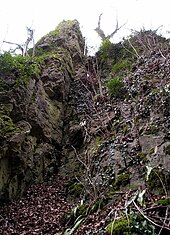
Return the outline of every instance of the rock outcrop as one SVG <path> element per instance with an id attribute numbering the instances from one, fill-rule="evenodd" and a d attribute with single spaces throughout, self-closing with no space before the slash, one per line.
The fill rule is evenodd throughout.
<path id="1" fill-rule="evenodd" d="M 0 91 L 0 140 L 0 199 L 10 199 L 23 193 L 26 187 L 35 182 L 39 182 L 44 180 L 57 171 L 62 156 L 63 126 L 66 110 L 71 81 L 74 80 L 74 71 L 73 64 L 75 65 L 77 60 L 79 60 L 83 57 L 84 43 L 84 39 L 81 34 L 79 27 L 79 23 L 76 21 L 64 21 L 52 32 L 47 35 L 36 44 L 36 53 L 41 61 L 37 62 L 39 67 L 40 72 L 38 76 L 30 77 L 28 83 L 16 85 L 15 81 L 19 78 L 14 74 L 10 74 L 5 77 L 6 81 L 6 86 Z M 11 87 L 11 79 L 13 79 L 13 83 Z"/>
<path id="2" fill-rule="evenodd" d="M 7 74 L 5 78 L 6 83 L 1 79 L 0 84 L 4 85 L 0 88 L 0 152 L 0 198 L 11 198 L 22 194 L 27 186 L 33 183 L 42 181 L 59 171 L 61 175 L 67 175 L 74 178 L 72 188 L 76 183 L 83 185 L 84 193 L 96 198 L 104 191 L 108 193 L 130 185 L 137 188 L 146 185 L 147 166 L 161 175 L 162 179 L 167 179 L 164 183 L 168 188 L 170 177 L 169 172 L 170 168 L 169 155 L 170 143 L 169 128 L 170 100 L 169 67 L 170 61 L 167 43 L 160 50 L 156 47 L 140 49 L 136 59 L 131 57 L 138 51 L 133 51 L 129 54 L 129 50 L 125 52 L 120 43 L 115 46 L 106 41 L 102 49 L 104 61 L 104 66 L 99 58 L 84 56 L 85 42 L 80 30 L 78 21 L 62 21 L 56 29 L 45 36 L 36 44 L 35 51 L 36 57 L 30 62 L 37 65 L 39 73 L 35 73 L 24 83 L 18 79 L 18 71 L 14 70 L 13 74 Z M 108 87 L 104 84 L 114 76 L 122 76 L 120 86 L 124 86 L 119 95 L 108 94 Z M 162 187 L 161 183 L 147 182 L 149 188 L 154 189 L 154 185 Z M 104 46 L 108 48 L 104 52 Z M 107 76 L 103 75 L 107 70 Z M 135 47 L 140 46 L 135 43 Z M 79 179 L 78 183 L 75 178 Z"/>

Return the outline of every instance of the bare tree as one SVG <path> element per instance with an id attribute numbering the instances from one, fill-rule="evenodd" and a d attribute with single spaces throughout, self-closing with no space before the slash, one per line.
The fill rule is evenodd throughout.
<path id="1" fill-rule="evenodd" d="M 14 52 L 19 49 L 20 51 L 21 49 L 21 55 L 24 55 L 24 49 L 23 45 L 17 43 L 9 42 L 4 40 L 3 43 L 12 44 L 10 45 L 14 45 L 17 47 L 12 51 Z"/>
<path id="2" fill-rule="evenodd" d="M 31 55 L 34 55 L 35 48 L 34 37 L 34 30 L 28 27 L 27 28 L 27 35 L 28 35 L 27 39 L 25 43 L 24 50 L 24 56 L 27 56 L 28 54 L 28 47 L 30 42 L 32 41 L 33 43 L 33 54 Z"/>
<path id="3" fill-rule="evenodd" d="M 23 56 L 27 56 L 28 54 L 28 47 L 31 41 L 32 43 L 33 41 L 33 50 L 32 55 L 33 57 L 35 53 L 35 49 L 34 34 L 34 30 L 28 27 L 26 27 L 27 29 L 27 39 L 25 43 L 24 44 L 20 44 L 16 43 L 3 40 L 3 43 L 12 44 L 10 45 L 14 45 L 17 47 L 13 50 L 14 52 L 19 49 L 21 51 L 21 55 Z"/>
<path id="4" fill-rule="evenodd" d="M 99 15 L 98 26 L 95 30 L 98 34 L 102 40 L 103 41 L 107 39 L 111 40 L 109 39 L 111 38 L 126 24 L 124 24 L 120 26 L 119 25 L 118 20 L 116 20 L 116 27 L 114 31 L 110 34 L 106 36 L 104 32 L 101 28 L 101 18 L 103 13 L 102 13 Z"/>

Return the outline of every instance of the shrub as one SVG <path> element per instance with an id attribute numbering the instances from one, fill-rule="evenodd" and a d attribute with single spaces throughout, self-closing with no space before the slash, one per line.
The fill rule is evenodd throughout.
<path id="1" fill-rule="evenodd" d="M 34 77 L 38 77 L 40 73 L 39 64 L 39 62 L 37 58 L 28 57 L 24 57 L 20 55 L 18 55 L 12 56 L 9 52 L 5 52 L 5 53 L 0 55 L 0 78 L 1 80 L 5 79 L 7 80 L 10 78 L 14 79 L 14 84 L 17 85 L 24 84 L 28 82 L 30 78 Z"/>
<path id="2" fill-rule="evenodd" d="M 100 57 L 100 58 L 104 60 L 110 57 L 111 50 L 112 48 L 112 44 L 109 39 L 107 39 L 103 41 L 99 49 Z"/>
<path id="3" fill-rule="evenodd" d="M 109 81 L 107 85 L 108 87 L 108 91 L 111 97 L 114 98 L 123 98 L 126 93 L 126 89 L 125 88 L 122 80 L 118 78 L 114 78 L 110 80 Z"/>

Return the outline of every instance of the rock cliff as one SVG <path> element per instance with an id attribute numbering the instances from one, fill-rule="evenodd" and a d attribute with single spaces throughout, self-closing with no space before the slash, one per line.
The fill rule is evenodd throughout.
<path id="1" fill-rule="evenodd" d="M 112 188 L 118 178 L 126 178 L 124 184 L 129 184 L 135 187 L 145 184 L 146 165 L 165 173 L 169 181 L 169 120 L 169 49 L 167 49 L 167 42 L 156 36 L 154 48 L 144 48 L 139 44 L 140 40 L 134 40 L 135 46 L 139 48 L 139 54 L 131 48 L 125 51 L 121 44 L 113 45 L 108 42 L 104 42 L 96 57 L 84 56 L 85 42 L 80 30 L 78 21 L 62 21 L 56 29 L 40 39 L 35 48 L 36 56 L 32 58 L 12 64 L 6 54 L 6 65 L 1 72 L 0 117 L 1 132 L 0 181 L 1 198 L 11 198 L 22 194 L 27 186 L 35 182 L 43 181 L 58 171 L 62 174 L 72 176 L 81 174 L 80 167 L 85 174 L 82 180 L 86 180 L 86 173 L 83 168 L 89 168 L 89 175 L 94 185 L 86 185 L 86 187 L 95 188 L 94 194 L 99 193 L 102 188 L 107 186 Z M 123 76 L 121 84 L 124 88 L 119 87 L 115 96 L 113 85 L 109 96 L 109 86 L 104 85 L 108 79 Z M 157 48 L 161 41 L 163 49 Z M 7 68 L 7 62 L 11 66 L 11 70 Z M 23 63 L 27 64 L 23 70 Z M 121 188 L 121 181 L 120 185 L 115 187 Z M 136 53 L 137 60 L 133 55 Z"/>
<path id="2" fill-rule="evenodd" d="M 21 76 L 18 67 L 13 69 L 8 75 L 5 70 L 1 77 L 0 106 L 0 137 L 1 141 L 0 146 L 0 195 L 1 199 L 10 198 L 20 195 L 24 192 L 25 188 L 34 182 L 42 181 L 58 171 L 62 154 L 62 146 L 64 126 L 68 97 L 70 90 L 70 85 L 74 78 L 76 67 L 76 61 L 82 59 L 84 47 L 84 39 L 81 34 L 78 21 L 63 21 L 55 30 L 47 35 L 38 42 L 36 46 L 36 50 L 39 60 L 35 62 L 40 72 L 29 77 L 27 81 L 18 82 Z M 32 65 L 33 61 L 29 61 L 28 67 Z"/>
<path id="3" fill-rule="evenodd" d="M 149 31 L 138 33 L 122 43 L 113 44 L 106 39 L 94 57 L 85 55 L 85 41 L 82 35 L 77 20 L 61 22 L 56 29 L 43 37 L 35 46 L 35 57 L 12 56 L 8 53 L 0 56 L 0 183 L 0 197 L 1 201 L 21 196 L 30 185 L 47 180 L 57 173 L 61 178 L 55 185 L 64 177 L 68 179 L 66 191 L 69 198 L 74 201 L 82 200 L 92 203 L 100 199 L 103 203 L 114 203 L 117 194 L 126 193 L 130 197 L 131 190 L 143 194 L 147 191 L 152 194 L 168 196 L 170 189 L 170 125 L 169 121 L 170 109 L 170 60 L 169 41 L 159 36 L 155 32 Z M 89 234 L 98 234 L 99 231 L 94 218 L 90 217 L 93 222 L 90 226 L 83 226 Z M 106 210 L 111 216 L 110 207 L 106 206 Z M 106 230 L 101 229 L 101 234 L 105 234 Z M 108 223 L 109 219 L 104 222 L 103 226 Z M 81 228 L 77 234 L 82 234 Z M 87 216 L 92 212 L 88 213 L 82 216 Z M 97 215 L 98 220 L 103 219 Z"/>

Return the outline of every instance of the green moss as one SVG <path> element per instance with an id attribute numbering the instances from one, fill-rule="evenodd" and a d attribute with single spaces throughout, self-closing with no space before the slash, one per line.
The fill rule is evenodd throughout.
<path id="1" fill-rule="evenodd" d="M 4 136 L 18 132 L 19 132 L 19 129 L 17 128 L 16 127 L 12 120 L 9 116 L 5 115 L 1 115 L 0 118 L 0 136 Z"/>
<path id="2" fill-rule="evenodd" d="M 153 134 L 153 135 L 157 134 L 159 130 L 157 125 L 149 125 L 146 130 L 146 134 L 148 135 Z"/>
<path id="3" fill-rule="evenodd" d="M 52 51 L 57 51 L 64 47 L 65 47 L 65 43 L 66 42 L 69 35 L 68 33 L 76 21 L 78 23 L 76 20 L 69 20 L 67 21 L 63 20 L 63 21 L 59 23 L 57 27 L 46 35 L 44 36 L 36 43 L 35 50 L 36 55 L 42 55 Z M 57 43 L 57 38 L 60 39 L 60 43 Z M 75 29 L 74 27 L 73 32 Z"/>
<path id="4" fill-rule="evenodd" d="M 103 142 L 104 140 L 100 137 L 102 136 L 97 136 L 95 142 L 96 146 L 99 147 Z"/>
<path id="5" fill-rule="evenodd" d="M 129 174 L 127 173 L 122 173 L 121 175 L 117 176 L 117 177 L 113 186 L 115 190 L 121 189 L 119 188 L 121 187 L 125 187 L 129 182 Z"/>
<path id="6" fill-rule="evenodd" d="M 157 204 L 166 205 L 170 205 L 170 198 L 166 198 L 168 199 L 163 199 L 159 200 L 156 202 Z"/>
<path id="7" fill-rule="evenodd" d="M 114 235 L 118 235 L 133 234 L 132 232 L 131 234 L 131 224 L 132 222 L 130 217 L 128 222 L 127 217 L 124 217 L 120 219 L 110 223 L 107 228 L 106 233 L 109 235 L 109 234 L 112 235 L 110 234 Z"/>
<path id="8" fill-rule="evenodd" d="M 147 163 L 148 162 L 147 155 L 146 153 L 141 152 L 139 153 L 138 153 L 137 157 L 139 161 L 143 163 Z"/>
<path id="9" fill-rule="evenodd" d="M 145 219 L 140 213 L 136 214 L 132 214 L 127 217 L 128 216 L 125 216 L 115 221 L 110 223 L 107 228 L 106 233 L 106 234 L 111 235 L 138 235 L 149 234 L 156 235 L 155 230 L 156 232 L 156 228 L 146 220 Z"/>

